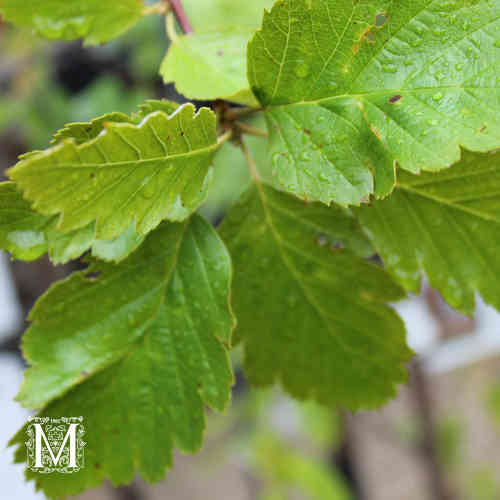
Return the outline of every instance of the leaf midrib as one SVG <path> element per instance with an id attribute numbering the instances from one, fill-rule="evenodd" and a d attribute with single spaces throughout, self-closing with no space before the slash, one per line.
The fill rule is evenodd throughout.
<path id="1" fill-rule="evenodd" d="M 376 366 L 380 366 L 377 360 L 367 357 L 354 350 L 343 342 L 340 335 L 331 332 L 327 315 L 322 308 L 311 295 L 308 291 L 306 286 L 303 285 L 298 272 L 295 267 L 286 254 L 284 250 L 281 236 L 274 225 L 270 212 L 267 205 L 267 198 L 259 180 L 255 178 L 255 182 L 266 220 L 283 262 L 289 270 L 298 286 L 311 306 L 317 313 L 321 320 L 325 325 L 326 329 L 336 341 L 345 351 L 365 360 L 368 363 Z M 339 323 L 338 318 L 334 319 Z"/>
<path id="2" fill-rule="evenodd" d="M 189 151 L 189 152 L 144 159 L 134 159 L 117 162 L 89 163 L 61 163 L 49 169 L 53 171 L 66 169 L 70 168 L 73 169 L 100 168 L 107 167 L 105 168 L 121 167 L 139 164 L 156 163 L 160 161 L 167 161 L 192 157 L 205 153 L 209 153 L 216 150 L 219 146 L 216 142 L 208 147 L 201 148 Z M 53 152 L 49 151 L 42 156 L 38 156 L 31 161 L 38 161 L 43 158 L 48 159 Z M 22 168 L 26 166 L 26 165 L 19 164 L 15 169 Z M 25 161 L 29 165 L 30 161 L 29 159 Z"/>
<path id="3" fill-rule="evenodd" d="M 490 222 L 500 223 L 500 218 L 491 215 L 465 206 L 438 196 L 422 191 L 415 189 L 408 185 L 398 183 L 395 188 L 400 189 L 409 193 L 434 202 L 450 208 L 484 220 Z"/>

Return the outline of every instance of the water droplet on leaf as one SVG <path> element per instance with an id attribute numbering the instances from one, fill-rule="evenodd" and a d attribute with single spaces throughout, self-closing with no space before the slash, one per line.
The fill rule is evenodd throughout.
<path id="1" fill-rule="evenodd" d="M 310 71 L 309 65 L 306 63 L 301 63 L 296 67 L 295 72 L 296 76 L 300 78 L 304 78 L 307 77 Z"/>

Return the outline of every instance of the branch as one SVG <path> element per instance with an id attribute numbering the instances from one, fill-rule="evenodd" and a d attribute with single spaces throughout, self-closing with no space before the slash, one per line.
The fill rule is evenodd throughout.
<path id="1" fill-rule="evenodd" d="M 185 34 L 193 33 L 193 30 L 185 11 L 182 4 L 182 0 L 169 0 L 170 6 L 180 26 Z"/>

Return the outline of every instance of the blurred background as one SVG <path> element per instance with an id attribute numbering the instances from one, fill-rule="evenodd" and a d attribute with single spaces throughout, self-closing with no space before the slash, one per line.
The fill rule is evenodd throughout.
<path id="1" fill-rule="evenodd" d="M 306 500 L 500 500 L 500 315 L 479 300 L 474 320 L 454 313 L 433 290 L 424 284 L 422 295 L 396 305 L 407 325 L 410 346 L 419 354 L 410 365 L 411 379 L 395 400 L 379 411 L 353 414 L 323 408 L 311 403 L 296 403 L 278 389 L 263 391 L 249 390 L 241 369 L 241 350 L 237 347 L 232 354 L 237 378 L 231 406 L 224 415 L 209 414 L 205 446 L 198 456 L 176 456 L 174 467 L 163 482 L 150 487 L 139 480 L 129 487 L 113 488 L 109 484 L 78 497 L 82 500 L 207 500 Z M 157 72 L 167 46 L 162 20 L 148 17 L 119 40 L 101 47 L 85 48 L 79 43 L 44 42 L 27 31 L 0 24 L 0 174 L 15 163 L 18 154 L 47 147 L 53 133 L 69 122 L 85 121 L 111 111 L 132 112 L 148 98 L 167 98 L 182 102 L 182 96 L 161 82 Z M 51 283 L 78 269 L 79 263 L 53 267 L 46 258 L 33 263 L 14 262 L 0 252 L 0 498 L 19 500 L 43 499 L 23 478 L 23 467 L 11 465 L 12 451 L 5 448 L 9 438 L 23 423 L 29 414 L 13 401 L 21 382 L 24 365 L 18 346 L 28 310 Z M 248 182 L 248 174 L 239 150 L 228 143 L 217 157 L 213 190 L 201 210 L 215 225 Z M 247 139 L 265 176 L 268 167 L 262 139 L 254 137 Z"/>

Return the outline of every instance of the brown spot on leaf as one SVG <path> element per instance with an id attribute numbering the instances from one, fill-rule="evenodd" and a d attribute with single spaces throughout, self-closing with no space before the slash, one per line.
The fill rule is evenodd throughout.
<path id="1" fill-rule="evenodd" d="M 380 132 L 377 129 L 372 123 L 370 126 L 370 128 L 371 130 L 379 140 L 383 140 L 382 139 Z"/>
<path id="2" fill-rule="evenodd" d="M 369 44 L 370 43 L 372 44 L 376 43 L 376 35 L 371 31 L 369 30 L 365 32 L 363 36 L 363 39 L 367 40 Z"/>
<path id="3" fill-rule="evenodd" d="M 395 103 L 401 100 L 402 98 L 402 96 L 398 94 L 397 94 L 393 96 L 389 99 L 390 104 L 391 103 Z"/>
<path id="4" fill-rule="evenodd" d="M 223 55 L 223 51 L 222 50 L 218 50 L 217 52 L 217 56 L 222 56 Z"/>
<path id="5" fill-rule="evenodd" d="M 310 130 L 306 128 L 305 130 L 304 128 L 304 133 L 307 135 L 311 135 L 311 131 Z"/>
<path id="6" fill-rule="evenodd" d="M 487 125 L 483 125 L 479 131 L 480 133 L 484 133 L 487 129 Z"/>

